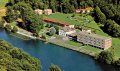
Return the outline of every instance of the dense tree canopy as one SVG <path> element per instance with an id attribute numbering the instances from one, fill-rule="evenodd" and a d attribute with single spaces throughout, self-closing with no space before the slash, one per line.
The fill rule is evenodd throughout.
<path id="1" fill-rule="evenodd" d="M 51 65 L 48 71 L 62 71 L 60 67 L 56 65 L 52 64 Z"/>
<path id="2" fill-rule="evenodd" d="M 100 8 L 97 6 L 95 8 L 95 13 L 96 17 L 95 17 L 97 22 L 99 22 L 103 24 L 106 22 L 106 18 L 105 14 L 101 12 Z"/>
<path id="3" fill-rule="evenodd" d="M 40 71 L 41 65 L 39 60 L 35 58 L 32 57 L 26 53 L 19 49 L 14 47 L 10 44 L 2 40 L 0 40 L 0 71 Z"/>
<path id="4" fill-rule="evenodd" d="M 20 3 L 15 4 L 12 6 L 8 6 L 7 9 L 8 7 L 7 16 L 4 18 L 9 22 L 10 22 L 14 21 L 19 18 L 20 18 L 24 21 L 23 22 L 21 27 L 33 33 L 38 34 L 39 32 L 43 27 L 43 23 L 40 16 L 39 16 L 33 12 L 33 10 L 30 5 L 23 2 L 18 2 Z"/>
<path id="5" fill-rule="evenodd" d="M 107 20 L 105 25 L 104 26 L 105 31 L 109 33 L 107 34 L 109 34 L 115 37 L 120 37 L 120 27 L 115 21 L 111 20 Z"/>
<path id="6" fill-rule="evenodd" d="M 114 52 L 110 51 L 106 50 L 108 51 L 103 51 L 97 56 L 97 60 L 101 62 L 103 62 L 109 64 L 113 63 L 114 59 Z"/>
<path id="7" fill-rule="evenodd" d="M 110 19 L 116 22 L 117 25 L 118 23 L 117 28 L 120 24 L 120 0 L 9 0 L 8 4 L 6 5 L 8 9 L 7 12 L 6 17 L 5 17 L 7 22 L 11 22 L 17 19 L 18 18 L 22 18 L 24 22 L 22 25 L 23 28 L 32 32 L 38 34 L 41 28 L 43 28 L 42 22 L 43 21 L 39 20 L 39 16 L 35 15 L 33 12 L 33 10 L 38 9 L 44 9 L 42 10 L 49 8 L 53 10 L 53 12 L 60 12 L 67 13 L 71 13 L 75 12 L 75 9 L 83 8 L 92 7 L 94 8 L 94 12 L 92 14 L 93 17 L 95 17 L 96 22 L 100 23 L 104 25 L 105 25 L 108 19 Z M 116 33 L 120 33 L 117 31 L 116 31 Z M 113 32 L 115 31 L 110 30 Z M 118 30 L 119 29 L 114 29 L 117 30 Z M 108 33 L 110 34 L 109 31 Z"/>

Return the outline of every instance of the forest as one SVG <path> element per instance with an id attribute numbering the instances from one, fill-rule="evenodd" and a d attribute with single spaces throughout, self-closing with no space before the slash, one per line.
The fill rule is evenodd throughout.
<path id="1" fill-rule="evenodd" d="M 94 9 L 94 11 L 89 15 L 93 16 L 96 22 L 101 24 L 104 31 L 114 37 L 120 37 L 120 28 L 119 30 L 120 24 L 120 0 L 9 0 L 9 1 L 6 5 L 6 6 L 8 9 L 7 13 L 6 14 L 7 16 L 5 18 L 7 22 L 11 22 L 17 19 L 18 18 L 22 18 L 24 22 L 25 23 L 21 26 L 25 29 L 34 33 L 38 33 L 43 27 L 43 22 L 39 20 L 39 17 L 33 13 L 33 10 L 38 9 L 47 9 L 49 8 L 53 10 L 53 12 L 56 12 L 67 13 L 65 14 L 69 13 L 73 13 L 74 14 L 76 9 L 91 7 L 95 8 Z M 39 28 L 38 26 L 39 24 Z"/>
<path id="2" fill-rule="evenodd" d="M 41 64 L 39 60 L 30 56 L 30 55 L 26 53 L 20 49 L 17 48 L 6 42 L 7 41 L 0 40 L 0 71 L 40 71 L 41 67 Z"/>

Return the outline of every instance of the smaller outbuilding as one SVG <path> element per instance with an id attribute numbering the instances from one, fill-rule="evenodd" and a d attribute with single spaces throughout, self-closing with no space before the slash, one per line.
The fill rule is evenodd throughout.
<path id="1" fill-rule="evenodd" d="M 36 12 L 34 13 L 41 15 L 43 14 L 43 10 L 39 9 L 37 9 L 33 11 Z"/>
<path id="2" fill-rule="evenodd" d="M 52 13 L 52 9 L 45 9 L 44 12 L 45 15 L 51 15 Z"/>
<path id="3" fill-rule="evenodd" d="M 84 8 L 76 9 L 75 12 L 78 13 L 89 13 L 94 10 L 93 9 L 92 7 L 87 7 L 89 8 Z"/>
<path id="4" fill-rule="evenodd" d="M 90 28 L 82 28 L 82 30 L 80 31 L 85 32 L 90 34 L 92 32 Z"/>

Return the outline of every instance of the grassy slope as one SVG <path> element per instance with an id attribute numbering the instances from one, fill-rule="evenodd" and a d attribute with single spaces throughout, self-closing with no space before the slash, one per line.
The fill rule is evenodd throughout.
<path id="1" fill-rule="evenodd" d="M 3 8 L 5 8 L 5 4 L 9 1 L 7 0 L 0 0 L 0 9 Z"/>
<path id="2" fill-rule="evenodd" d="M 78 24 L 80 22 L 74 21 L 69 19 L 68 17 L 72 15 L 70 14 L 66 14 L 58 13 L 54 13 L 54 14 L 47 16 L 47 17 L 55 19 L 60 21 L 69 23 L 70 24 Z"/>
<path id="3" fill-rule="evenodd" d="M 8 1 L 9 0 L 0 0 L 0 17 L 5 16 L 5 14 L 6 10 L 5 5 Z"/>
<path id="4" fill-rule="evenodd" d="M 74 24 L 81 25 L 85 22 L 81 19 L 86 19 L 87 18 L 89 20 L 93 20 L 88 24 L 84 24 L 84 26 L 88 27 L 89 29 L 89 27 L 95 30 L 101 30 L 97 24 L 95 22 L 91 16 L 87 16 L 85 17 L 79 16 L 79 14 L 76 15 L 80 17 L 79 18 L 82 20 L 76 20 L 68 18 L 74 14 L 68 14 L 58 13 L 54 13 L 54 14 L 47 16 L 47 17 L 57 20 L 71 24 L 72 24 L 76 25 Z"/>
<path id="5" fill-rule="evenodd" d="M 68 17 L 72 15 L 73 14 L 64 14 L 60 13 L 56 13 L 54 14 L 53 14 L 49 16 L 46 16 L 50 18 L 51 18 L 65 22 L 69 23 L 70 24 L 81 24 L 81 23 L 75 20 L 72 20 L 68 18 Z M 96 33 L 97 34 L 102 35 L 107 37 L 111 37 L 111 36 L 110 36 L 102 31 L 98 24 L 94 21 L 90 22 L 89 24 L 85 24 L 86 27 L 92 28 L 92 31 L 93 29 Z M 112 38 L 113 43 L 111 44 L 114 46 L 111 46 L 115 48 L 115 55 L 119 57 L 120 57 L 120 39 L 116 38 L 114 38 L 112 37 Z M 89 50 L 93 52 L 97 52 L 101 50 L 96 48 L 95 48 L 91 46 L 86 46 L 82 49 L 86 49 Z M 86 18 L 90 19 L 93 18 L 89 16 Z M 74 44 L 76 43 L 70 42 L 68 42 Z M 78 46 L 80 46 L 79 44 Z"/>

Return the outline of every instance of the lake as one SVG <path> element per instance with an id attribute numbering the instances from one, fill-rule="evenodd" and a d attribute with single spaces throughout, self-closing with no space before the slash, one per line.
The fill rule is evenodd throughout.
<path id="1" fill-rule="evenodd" d="M 17 47 L 23 50 L 28 53 L 34 57 L 35 57 L 41 60 L 42 66 L 42 71 L 48 71 L 48 67 L 49 68 L 51 64 L 55 64 L 59 66 L 60 66 L 63 71 L 120 71 L 120 70 L 118 70 L 114 67 L 110 65 L 102 64 L 95 61 L 94 59 L 87 55 L 80 53 L 67 49 L 64 48 L 59 46 L 47 43 L 47 44 L 41 41 L 37 40 L 24 40 L 14 36 L 12 36 L 8 34 L 3 30 L 0 30 L 0 39 L 6 40 L 6 41 L 10 43 L 16 47 Z"/>

